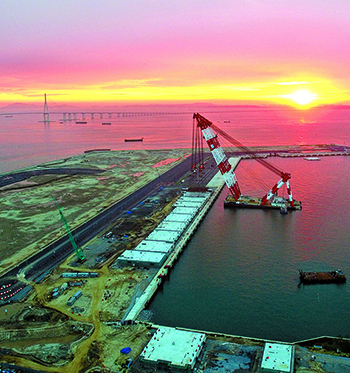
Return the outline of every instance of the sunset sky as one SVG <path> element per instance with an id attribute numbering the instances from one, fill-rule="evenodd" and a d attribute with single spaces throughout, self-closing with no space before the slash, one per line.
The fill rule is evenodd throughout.
<path id="1" fill-rule="evenodd" d="M 139 0 L 0 0 L 0 104 L 42 102 L 45 91 L 55 103 L 88 102 L 114 104 L 137 103 L 203 102 L 227 104 L 287 104 L 308 106 L 350 102 L 350 0 L 344 0 Z"/>

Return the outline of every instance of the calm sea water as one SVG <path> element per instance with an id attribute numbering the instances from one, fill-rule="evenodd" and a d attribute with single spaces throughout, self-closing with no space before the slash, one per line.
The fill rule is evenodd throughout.
<path id="1" fill-rule="evenodd" d="M 318 162 L 308 162 L 302 159 L 269 159 L 273 164 L 292 174 L 291 184 L 294 197 L 303 202 L 303 210 L 282 215 L 277 211 L 233 210 L 223 209 L 224 190 L 183 253 L 164 286 L 149 306 L 155 313 L 153 321 L 164 325 L 181 326 L 203 330 L 286 341 L 294 341 L 322 335 L 350 335 L 350 289 L 348 284 L 299 286 L 298 270 L 327 270 L 340 267 L 350 277 L 349 230 L 350 215 L 347 203 L 350 180 L 350 157 L 327 157 Z M 74 155 L 93 148 L 109 148 L 116 150 L 141 148 L 158 149 L 191 147 L 192 114 L 88 120 L 87 124 L 59 123 L 60 117 L 50 117 L 57 121 L 45 126 L 33 115 L 8 118 L 0 116 L 0 172 L 6 171 Z M 268 145 L 334 143 L 350 145 L 350 109 L 317 109 L 305 111 L 265 108 L 240 108 L 224 113 L 208 113 L 216 109 L 202 110 L 203 115 L 246 145 Z M 277 181 L 276 176 L 252 161 L 243 161 L 237 170 L 237 176 L 243 193 L 261 196 Z M 123 138 L 144 137 L 144 143 L 125 143 Z M 101 126 L 102 121 L 112 121 L 111 126 Z"/>
<path id="2" fill-rule="evenodd" d="M 50 119 L 55 121 L 48 125 L 38 122 L 44 118 L 36 115 L 15 115 L 10 119 L 0 114 L 0 173 L 52 160 L 79 154 L 88 149 L 97 148 L 110 148 L 114 150 L 122 150 L 142 148 L 151 149 L 180 148 L 191 148 L 192 124 L 192 114 L 155 116 L 110 118 L 87 120 L 88 124 L 76 124 L 75 121 L 60 123 L 61 116 L 51 114 Z M 221 128 L 246 145 L 271 145 L 321 143 L 329 143 L 350 144 L 350 109 L 335 110 L 322 108 L 305 111 L 279 108 L 257 108 L 201 107 L 198 111 Z M 144 137 L 143 143 L 125 143 L 124 138 Z M 111 126 L 103 126 L 102 122 L 111 121 Z M 151 108 L 143 107 L 140 111 L 155 110 Z M 179 112 L 184 111 L 184 107 L 179 107 Z M 212 112 L 221 110 L 226 112 Z"/>
<path id="3" fill-rule="evenodd" d="M 330 269 L 342 268 L 346 274 L 350 275 L 349 232 L 350 214 L 347 201 L 350 179 L 350 157 L 328 157 L 319 162 L 308 162 L 302 159 L 274 159 L 274 164 L 292 173 L 291 183 L 295 198 L 302 201 L 304 210 L 291 212 L 287 215 L 282 215 L 277 211 L 223 209 L 223 201 L 227 193 L 225 188 L 184 251 L 163 287 L 148 307 L 154 311 L 154 322 L 165 325 L 186 327 L 203 330 L 283 341 L 295 341 L 323 335 L 350 335 L 350 284 L 336 284 L 299 286 L 298 269 L 306 271 L 326 271 Z M 243 192 L 256 196 L 265 194 L 247 179 L 245 161 L 237 168 L 237 176 Z M 276 177 L 265 172 L 264 181 L 273 185 Z M 250 171 L 255 169 L 250 163 Z"/>

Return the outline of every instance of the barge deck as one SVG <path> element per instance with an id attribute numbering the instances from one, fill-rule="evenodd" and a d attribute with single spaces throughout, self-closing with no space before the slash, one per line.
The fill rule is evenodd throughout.
<path id="1" fill-rule="evenodd" d="M 316 283 L 342 283 L 346 282 L 346 278 L 342 271 L 340 269 L 327 272 L 304 272 L 301 270 L 299 270 L 299 274 L 300 280 L 303 283 L 309 284 Z"/>
<path id="2" fill-rule="evenodd" d="M 265 209 L 276 209 L 287 208 L 287 210 L 302 210 L 302 205 L 301 201 L 294 200 L 294 206 L 292 206 L 288 200 L 282 197 L 276 197 L 272 200 L 268 200 L 263 206 L 262 202 L 262 198 L 253 197 L 246 195 L 247 196 L 242 196 L 236 201 L 232 195 L 228 195 L 225 199 L 224 203 L 224 207 L 231 208 L 242 208 Z"/>

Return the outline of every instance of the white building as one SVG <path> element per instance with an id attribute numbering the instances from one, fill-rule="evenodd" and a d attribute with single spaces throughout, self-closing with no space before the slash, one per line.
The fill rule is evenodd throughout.
<path id="1" fill-rule="evenodd" d="M 125 265 L 132 266 L 147 266 L 145 267 L 153 266 L 160 267 L 164 262 L 167 256 L 166 253 L 156 252 L 144 251 L 126 250 L 123 254 L 118 257 L 118 263 Z"/>
<path id="2" fill-rule="evenodd" d="M 261 366 L 261 372 L 289 373 L 293 371 L 294 361 L 294 346 L 285 344 L 270 343 L 266 343 L 265 346 Z"/>
<path id="3" fill-rule="evenodd" d="M 210 196 L 210 192 L 203 193 L 195 192 L 186 192 L 175 204 L 174 210 L 149 234 L 147 238 L 140 243 L 134 250 L 126 250 L 117 260 L 118 263 L 130 266 L 153 266 L 158 267 L 162 266 L 168 256 L 173 250 L 176 244 L 191 222 L 198 213 Z"/>
<path id="4" fill-rule="evenodd" d="M 147 251 L 154 252 L 169 253 L 173 248 L 174 247 L 172 243 L 156 241 L 145 239 L 140 244 L 135 247 L 134 251 Z"/>
<path id="5" fill-rule="evenodd" d="M 143 350 L 140 355 L 140 359 L 142 362 L 157 366 L 162 365 L 184 370 L 193 368 L 206 340 L 206 335 L 203 333 L 180 330 L 175 328 L 160 326 L 150 341 Z"/>
<path id="6" fill-rule="evenodd" d="M 147 237 L 148 240 L 158 241 L 163 242 L 161 241 L 167 242 L 173 244 L 175 243 L 182 233 L 182 231 L 180 230 L 171 230 L 161 229 L 155 228 L 152 233 L 150 233 Z"/>

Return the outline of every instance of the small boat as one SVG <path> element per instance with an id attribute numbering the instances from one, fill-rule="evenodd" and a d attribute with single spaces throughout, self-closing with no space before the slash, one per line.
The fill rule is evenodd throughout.
<path id="1" fill-rule="evenodd" d="M 304 284 L 321 283 L 342 283 L 346 282 L 346 278 L 341 269 L 337 269 L 339 270 L 335 270 L 328 272 L 304 272 L 301 270 L 299 270 L 299 275 L 300 281 L 304 283 Z"/>
<path id="2" fill-rule="evenodd" d="M 74 123 L 79 124 L 87 124 L 87 121 L 77 121 Z"/>
<path id="3" fill-rule="evenodd" d="M 111 122 L 102 122 L 102 125 L 111 125 Z"/>
<path id="4" fill-rule="evenodd" d="M 319 161 L 322 160 L 318 157 L 304 157 L 305 160 L 310 161 Z"/>
<path id="5" fill-rule="evenodd" d="M 142 138 L 132 139 L 124 139 L 125 142 L 142 142 L 143 140 L 143 136 Z"/>
<path id="6" fill-rule="evenodd" d="M 85 150 L 84 153 L 99 152 L 111 151 L 111 149 L 109 148 L 95 148 L 97 149 Z"/>
<path id="7" fill-rule="evenodd" d="M 12 115 L 5 115 L 5 118 L 12 118 L 14 116 Z"/>

